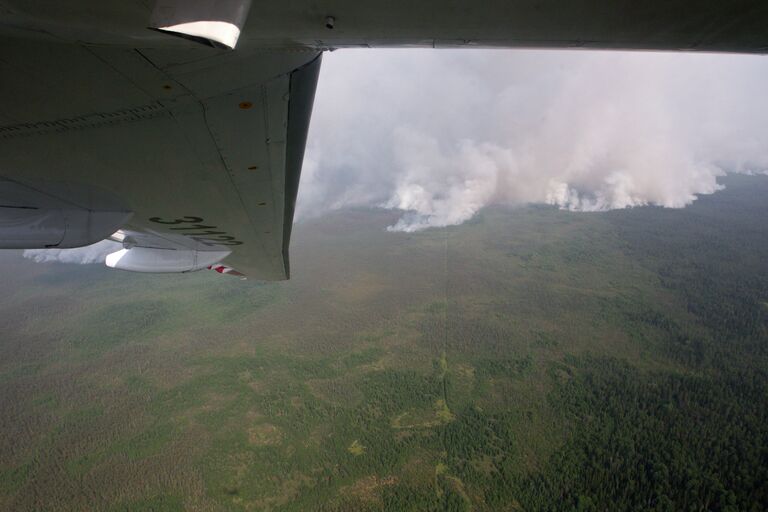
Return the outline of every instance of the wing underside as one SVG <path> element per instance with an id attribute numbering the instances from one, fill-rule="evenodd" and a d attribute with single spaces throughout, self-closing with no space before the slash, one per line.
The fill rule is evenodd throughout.
<path id="1" fill-rule="evenodd" d="M 318 51 L 288 52 L 276 51 L 227 52 L 211 48 L 161 49 L 129 49 L 67 45 L 14 39 L 0 42 L 0 164 L 0 176 L 88 211 L 98 208 L 133 213 L 122 229 L 132 234 L 126 250 L 188 251 L 210 266 L 215 253 L 224 257 L 227 264 L 256 279 L 283 280 L 289 276 L 288 245 L 303 153 L 320 62 Z M 69 191 L 74 187 L 83 192 L 74 198 Z M 37 208 L 33 198 L 26 207 Z M 151 261 L 134 255 L 134 261 Z"/>

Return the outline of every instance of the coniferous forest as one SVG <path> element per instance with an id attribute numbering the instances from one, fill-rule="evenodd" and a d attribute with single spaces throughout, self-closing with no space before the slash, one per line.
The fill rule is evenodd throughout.
<path id="1" fill-rule="evenodd" d="M 681 209 L 646 207 L 600 213 L 573 213 L 539 205 L 486 209 L 463 225 L 411 233 L 388 232 L 398 213 L 384 210 L 345 210 L 297 224 L 293 236 L 291 281 L 279 283 L 241 281 L 209 272 L 177 276 L 128 274 L 90 265 L 36 263 L 13 251 L 0 256 L 0 510 L 182 511 L 382 511 L 763 511 L 768 505 L 768 177 L 730 175 L 722 180 L 725 189 Z"/>

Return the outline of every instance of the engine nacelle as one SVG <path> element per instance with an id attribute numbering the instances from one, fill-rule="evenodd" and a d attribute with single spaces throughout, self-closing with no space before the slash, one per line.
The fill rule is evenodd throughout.
<path id="1" fill-rule="evenodd" d="M 107 238 L 121 227 L 130 219 L 132 212 L 117 208 L 113 209 L 100 205 L 96 208 L 86 208 L 70 202 L 63 201 L 47 192 L 13 181 L 0 178 L 0 249 L 23 249 L 72 248 L 86 246 Z"/>
<path id="2" fill-rule="evenodd" d="M 207 268 L 221 261 L 230 254 L 230 251 L 203 251 L 176 249 L 168 249 L 137 247 L 131 247 L 109 254 L 106 258 L 106 265 L 112 268 L 136 272 L 167 273 L 179 273 L 195 271 Z"/>

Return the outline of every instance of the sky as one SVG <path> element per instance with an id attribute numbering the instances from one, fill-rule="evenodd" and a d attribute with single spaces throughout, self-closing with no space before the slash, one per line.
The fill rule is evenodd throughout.
<path id="1" fill-rule="evenodd" d="M 387 229 L 406 232 L 463 223 L 486 205 L 544 203 L 575 211 L 595 211 L 649 205 L 679 208 L 690 204 L 699 195 L 718 191 L 717 177 L 727 172 L 766 172 L 768 164 L 768 58 L 759 56 L 634 52 L 496 50 L 362 49 L 333 51 L 324 55 L 310 128 L 296 211 L 297 222 L 347 207 L 380 207 L 401 210 L 400 219 Z M 25 251 L 25 256 L 41 261 L 100 262 L 117 247 L 108 241 L 87 248 L 72 250 Z"/>

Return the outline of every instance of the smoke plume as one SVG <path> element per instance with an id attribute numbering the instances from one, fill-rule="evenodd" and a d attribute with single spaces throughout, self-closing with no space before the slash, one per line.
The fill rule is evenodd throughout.
<path id="1" fill-rule="evenodd" d="M 389 229 L 403 232 L 461 223 L 490 203 L 545 203 L 576 211 L 595 211 L 653 204 L 677 209 L 693 202 L 697 195 L 718 191 L 717 178 L 727 172 L 762 172 L 768 168 L 768 96 L 763 93 L 768 79 L 768 62 L 757 56 L 607 52 L 547 51 L 348 50 L 326 54 L 320 79 L 298 204 L 298 219 L 349 206 L 381 206 L 405 211 L 401 219 Z"/>

